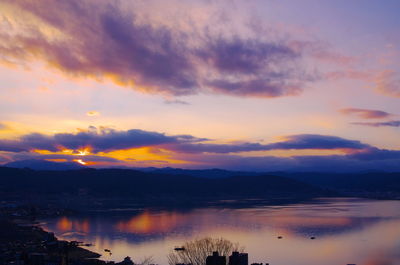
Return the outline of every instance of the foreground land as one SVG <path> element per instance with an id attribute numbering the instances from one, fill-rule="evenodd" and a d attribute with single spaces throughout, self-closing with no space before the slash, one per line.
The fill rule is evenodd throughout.
<path id="1" fill-rule="evenodd" d="M 46 217 L 55 216 L 68 213 L 69 211 L 53 209 L 42 209 L 30 206 L 25 206 L 13 207 L 0 205 L 0 265 L 56 265 L 60 264 L 67 265 L 110 265 L 114 264 L 121 265 L 134 265 L 128 257 L 123 261 L 119 263 L 107 262 L 100 259 L 101 255 L 86 249 L 82 247 L 90 245 L 83 242 L 58 240 L 53 233 L 43 230 L 35 221 L 36 217 Z"/>
<path id="2" fill-rule="evenodd" d="M 10 218 L 4 218 L 0 220 L 0 247 L 1 251 L 0 256 L 0 264 L 98 264 L 102 262 L 98 260 L 100 255 L 78 246 L 82 243 L 76 242 L 60 241 L 51 233 L 47 232 L 35 225 L 29 225 L 25 223 L 18 222 Z"/>

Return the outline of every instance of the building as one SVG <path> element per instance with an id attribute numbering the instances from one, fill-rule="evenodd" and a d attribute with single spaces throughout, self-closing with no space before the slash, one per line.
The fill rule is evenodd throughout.
<path id="1" fill-rule="evenodd" d="M 233 254 L 230 256 L 229 257 L 229 265 L 248 265 L 248 253 L 240 253 L 236 251 L 231 253 Z"/>
<path id="2" fill-rule="evenodd" d="M 217 252 L 213 252 L 213 255 L 206 258 L 206 265 L 226 265 L 226 257 L 224 256 L 219 256 L 219 253 Z"/>

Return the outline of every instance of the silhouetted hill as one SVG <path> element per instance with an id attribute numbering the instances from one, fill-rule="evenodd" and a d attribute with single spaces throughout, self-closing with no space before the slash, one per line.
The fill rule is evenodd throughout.
<path id="1" fill-rule="evenodd" d="M 279 198 L 310 198 L 330 194 L 324 190 L 302 182 L 283 177 L 269 175 L 259 176 L 240 176 L 218 179 L 201 178 L 183 175 L 172 175 L 151 173 L 124 169 L 89 169 L 65 171 L 38 171 L 27 169 L 20 169 L 0 167 L 0 192 L 7 193 L 29 194 L 37 196 L 64 196 L 67 200 L 69 195 L 75 195 L 84 194 L 94 197 L 146 199 L 151 198 L 159 200 L 166 198 L 171 198 L 175 200 L 208 199 L 206 200 L 222 199 L 249 198 L 272 199 Z"/>
<path id="2" fill-rule="evenodd" d="M 326 189 L 338 191 L 344 195 L 350 195 L 366 197 L 400 199 L 400 172 L 379 172 L 341 173 L 317 172 L 270 172 L 266 173 L 254 172 L 238 172 L 218 169 L 190 170 L 175 168 L 141 168 L 137 170 L 156 173 L 181 174 L 206 178 L 227 178 L 240 175 L 245 176 L 259 176 L 268 175 L 285 177 L 296 180 Z"/>
<path id="3" fill-rule="evenodd" d="M 303 182 L 318 186 L 318 187 L 325 188 L 359 196 L 369 197 L 384 198 L 400 199 L 400 172 L 376 172 L 354 173 L 330 173 L 308 172 L 291 173 L 283 172 L 275 172 L 271 174 L 286 177 Z"/>
<path id="4" fill-rule="evenodd" d="M 161 168 L 150 167 L 146 168 L 134 168 L 139 171 L 148 172 L 161 174 L 182 175 L 186 175 L 195 177 L 210 178 L 226 178 L 234 176 L 252 176 L 265 175 L 265 173 L 256 172 L 232 171 L 221 169 L 216 168 L 208 169 L 192 169 L 194 170 L 189 169 L 173 168 L 169 167 Z"/>
<path id="5" fill-rule="evenodd" d="M 23 160 L 11 162 L 4 165 L 5 167 L 18 168 L 28 168 L 36 170 L 75 170 L 85 168 L 85 166 L 83 166 L 77 163 L 73 162 L 54 162 L 43 160 L 36 159 L 32 159 L 30 160 Z"/>

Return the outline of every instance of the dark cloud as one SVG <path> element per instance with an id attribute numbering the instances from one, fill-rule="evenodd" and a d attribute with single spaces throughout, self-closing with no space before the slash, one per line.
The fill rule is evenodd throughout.
<path id="1" fill-rule="evenodd" d="M 346 139 L 334 136 L 307 134 L 302 134 L 300 135 L 296 135 L 288 136 L 284 141 L 268 144 L 251 143 L 231 144 L 217 144 L 195 143 L 185 143 L 173 144 L 167 147 L 178 152 L 195 153 L 231 153 L 251 151 L 285 150 L 318 149 L 353 149 L 358 150 L 371 147 L 370 146 L 359 141 Z"/>
<path id="2" fill-rule="evenodd" d="M 275 78 L 263 78 L 259 79 L 256 79 L 245 81 L 214 80 L 207 83 L 211 90 L 217 93 L 224 94 L 241 96 L 245 96 L 250 94 L 254 96 L 261 97 L 275 97 L 293 95 L 299 94 L 302 90 L 302 85 L 291 84 L 286 84 L 285 79 Z"/>
<path id="3" fill-rule="evenodd" d="M 274 97 L 299 94 L 311 79 L 303 67 L 302 59 L 306 45 L 294 49 L 290 42 L 276 37 L 267 39 L 258 32 L 241 36 L 238 32 L 229 32 L 211 33 L 207 26 L 197 30 L 184 30 L 160 24 L 145 22 L 137 18 L 141 11 L 134 8 L 123 8 L 124 1 L 82 0 L 56 1 L 51 0 L 37 1 L 20 0 L 6 2 L 38 17 L 55 32 L 60 32 L 61 37 L 53 38 L 43 32 L 43 25 L 36 27 L 34 23 L 20 31 L 0 32 L 0 49 L 3 54 L 0 58 L 6 62 L 17 61 L 24 63 L 31 59 L 40 59 L 69 74 L 99 79 L 112 78 L 116 83 L 136 89 L 143 92 L 173 95 L 187 95 L 208 92 L 220 93 L 237 96 Z"/>
<path id="4" fill-rule="evenodd" d="M 393 120 L 395 121 L 378 122 L 354 122 L 350 124 L 357 125 L 367 126 L 374 127 L 400 127 L 400 121 L 398 120 Z"/>
<path id="5" fill-rule="evenodd" d="M 355 108 L 346 108 L 340 110 L 341 113 L 349 115 L 354 115 L 361 118 L 368 119 L 373 119 L 386 118 L 391 116 L 393 115 L 384 111 L 378 110 L 363 109 Z"/>
<path id="6" fill-rule="evenodd" d="M 373 147 L 366 149 L 361 152 L 359 152 L 352 154 L 348 155 L 349 157 L 358 159 L 359 160 L 368 160 L 366 161 L 375 160 L 382 160 L 395 159 L 400 160 L 400 150 L 394 150 L 380 149 Z"/>
<path id="7" fill-rule="evenodd" d="M 350 140 L 335 136 L 320 135 L 314 134 L 302 134 L 300 135 L 295 135 L 287 137 L 286 141 L 270 144 L 271 149 L 362 149 L 367 148 L 370 146 L 361 142 L 356 140 Z"/>
<path id="8" fill-rule="evenodd" d="M 60 133 L 50 136 L 36 133 L 25 135 L 16 140 L 0 140 L 0 151 L 5 151 L 18 152 L 34 150 L 36 149 L 52 151 L 54 152 L 64 148 L 75 150 L 82 149 L 86 147 L 92 148 L 92 153 L 102 152 L 106 152 L 115 150 L 135 148 L 146 146 L 150 146 L 177 143 L 195 142 L 206 139 L 199 139 L 189 135 L 166 136 L 165 134 L 140 130 L 136 129 L 124 131 L 118 131 L 107 128 L 103 128 L 98 130 L 94 127 L 90 127 L 88 131 L 79 132 L 75 134 L 69 133 Z"/>
<path id="9" fill-rule="evenodd" d="M 198 52 L 201 58 L 223 73 L 228 73 L 251 74 L 260 72 L 267 68 L 271 69 L 275 66 L 286 60 L 291 60 L 299 55 L 292 49 L 279 43 L 265 42 L 254 39 L 250 39 L 244 40 L 236 37 L 229 40 L 221 37 L 216 39 L 209 38 L 207 42 L 207 48 Z"/>

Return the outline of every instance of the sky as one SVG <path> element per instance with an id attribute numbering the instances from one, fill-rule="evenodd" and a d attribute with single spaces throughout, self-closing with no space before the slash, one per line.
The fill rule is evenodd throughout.
<path id="1" fill-rule="evenodd" d="M 120 0 L 116 1 L 94 0 L 2 0 L 0 7 L 0 164 L 29 159 L 79 163 L 94 167 L 172 167 L 197 169 L 210 168 L 255 171 L 362 171 L 375 170 L 400 171 L 400 34 L 399 1 L 395 0 L 300 0 L 168 0 Z"/>

